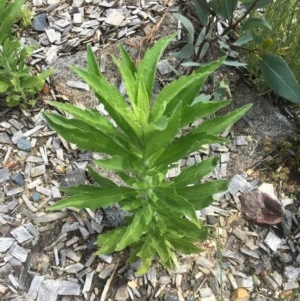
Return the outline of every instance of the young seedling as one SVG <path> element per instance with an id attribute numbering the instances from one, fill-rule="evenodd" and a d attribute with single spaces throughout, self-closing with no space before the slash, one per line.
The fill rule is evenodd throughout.
<path id="1" fill-rule="evenodd" d="M 230 100 L 218 102 L 193 102 L 207 77 L 222 64 L 224 58 L 200 68 L 188 76 L 183 76 L 164 87 L 157 96 L 152 94 L 157 64 L 164 50 L 173 39 L 173 35 L 157 41 L 153 47 L 147 50 L 142 61 L 136 67 L 123 46 L 121 46 L 121 60 L 113 59 L 120 72 L 126 88 L 126 96 L 122 96 L 116 87 L 108 82 L 100 71 L 94 55 L 89 46 L 87 52 L 87 70 L 72 68 L 93 90 L 115 123 L 112 123 L 95 110 L 84 110 L 71 105 L 57 102 L 50 102 L 51 105 L 74 116 L 69 119 L 58 114 L 44 113 L 48 125 L 68 141 L 77 145 L 80 149 L 107 154 L 109 158 L 93 161 L 96 165 L 113 171 L 118 174 L 126 185 L 120 186 L 99 174 L 93 167 L 87 168 L 94 184 L 60 189 L 70 196 L 53 205 L 48 209 L 55 210 L 70 207 L 95 209 L 101 207 L 106 207 L 117 202 L 122 209 L 129 212 L 125 225 L 99 235 L 96 244 L 99 248 L 96 254 L 106 254 L 132 247 L 129 263 L 140 259 L 139 275 L 147 272 L 155 255 L 158 257 L 163 266 L 170 269 L 176 261 L 176 253 L 196 253 L 201 250 L 195 243 L 207 238 L 208 230 L 198 221 L 195 211 L 204 208 L 214 201 L 213 194 L 227 189 L 227 181 L 221 180 L 208 182 L 202 181 L 203 177 L 213 170 L 218 162 L 218 158 L 214 157 L 183 169 L 179 176 L 169 180 L 166 175 L 172 164 L 199 149 L 205 144 L 227 142 L 218 135 L 245 114 L 250 104 L 220 117 L 204 119 L 228 104 Z M 186 127 L 194 121 L 203 119 L 201 124 L 180 135 L 181 129 Z"/>

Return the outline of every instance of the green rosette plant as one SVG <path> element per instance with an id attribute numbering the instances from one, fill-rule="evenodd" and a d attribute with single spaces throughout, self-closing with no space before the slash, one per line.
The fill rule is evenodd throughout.
<path id="1" fill-rule="evenodd" d="M 76 67 L 72 68 L 94 91 L 114 122 L 110 122 L 98 112 L 92 109 L 81 109 L 67 103 L 49 102 L 52 106 L 73 116 L 69 118 L 54 113 L 43 113 L 49 125 L 68 141 L 77 145 L 79 149 L 108 154 L 107 158 L 93 161 L 98 166 L 117 173 L 125 184 L 120 186 L 99 174 L 95 168 L 89 166 L 88 171 L 95 185 L 82 185 L 61 189 L 68 197 L 52 205 L 49 210 L 58 210 L 69 207 L 96 209 L 100 207 L 106 207 L 117 202 L 123 210 L 129 212 L 125 225 L 100 235 L 95 243 L 99 248 L 96 254 L 106 254 L 132 247 L 132 252 L 128 261 L 133 262 L 140 259 L 140 267 L 136 274 L 144 274 L 149 268 L 153 259 L 156 255 L 164 267 L 170 269 L 176 261 L 176 252 L 187 254 L 196 253 L 201 250 L 196 243 L 207 238 L 208 231 L 197 218 L 195 211 L 204 208 L 213 202 L 213 194 L 227 190 L 227 182 L 223 180 L 207 182 L 200 180 L 215 168 L 219 158 L 213 157 L 183 169 L 179 175 L 173 179 L 168 179 L 166 175 L 172 164 L 199 149 L 205 144 L 226 142 L 227 140 L 219 137 L 220 133 L 239 119 L 251 106 L 244 106 L 223 116 L 212 118 L 212 114 L 230 103 L 230 100 L 215 102 L 194 101 L 207 77 L 223 63 L 224 58 L 198 69 L 191 75 L 183 76 L 164 87 L 156 97 L 152 93 L 158 61 L 164 50 L 174 37 L 173 35 L 157 41 L 154 46 L 146 51 L 144 58 L 136 67 L 124 47 L 120 47 L 121 59 L 112 58 L 120 72 L 126 88 L 126 95 L 122 96 L 116 87 L 108 82 L 100 71 L 94 55 L 89 46 L 87 52 L 87 71 Z M 204 119 L 200 126 L 180 132 L 194 121 Z"/>

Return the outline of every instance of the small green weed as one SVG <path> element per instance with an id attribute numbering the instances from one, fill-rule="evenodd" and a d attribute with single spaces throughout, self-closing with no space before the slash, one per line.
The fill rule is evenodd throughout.
<path id="1" fill-rule="evenodd" d="M 33 69 L 26 64 L 26 58 L 32 53 L 33 48 L 29 46 L 21 46 L 20 42 L 13 36 L 11 30 L 13 25 L 20 15 L 23 16 L 20 21 L 27 22 L 24 15 L 28 16 L 23 5 L 26 0 L 16 0 L 12 2 L 4 0 L 0 2 L 0 97 L 5 99 L 8 106 L 12 107 L 20 104 L 25 105 L 34 105 L 36 101 L 36 95 L 42 88 L 47 77 L 53 73 L 51 69 L 36 75 L 33 74 Z"/>
<path id="2" fill-rule="evenodd" d="M 33 13 L 32 8 L 26 5 L 23 5 L 20 10 L 18 17 L 23 27 L 26 28 L 30 26 L 31 25 L 31 21 L 33 16 Z"/>

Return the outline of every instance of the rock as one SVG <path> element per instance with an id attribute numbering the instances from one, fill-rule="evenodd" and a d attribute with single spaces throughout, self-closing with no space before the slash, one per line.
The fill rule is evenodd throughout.
<path id="1" fill-rule="evenodd" d="M 5 253 L 12 245 L 15 241 L 15 239 L 13 238 L 5 237 L 1 237 L 0 240 L 0 253 Z"/>
<path id="2" fill-rule="evenodd" d="M 124 211 L 122 211 L 116 204 L 115 206 L 111 206 L 103 209 L 106 217 L 111 227 L 115 228 L 126 225 L 125 224 L 124 215 Z"/>
<path id="3" fill-rule="evenodd" d="M 291 232 L 292 222 L 292 215 L 291 211 L 287 210 L 285 210 L 284 216 L 280 224 L 284 237 L 285 237 L 289 236 Z"/>
<path id="4" fill-rule="evenodd" d="M 24 178 L 22 174 L 18 173 L 16 174 L 11 178 L 14 183 L 19 186 L 24 186 L 25 184 Z"/>
<path id="5" fill-rule="evenodd" d="M 216 225 L 218 222 L 218 220 L 216 216 L 212 215 L 207 215 L 206 218 L 207 224 L 210 225 Z"/>
<path id="6" fill-rule="evenodd" d="M 209 269 L 214 267 L 215 265 L 210 261 L 206 258 L 202 256 L 198 256 L 200 257 L 197 257 L 196 262 L 196 264 L 201 266 L 202 267 Z"/>
<path id="7" fill-rule="evenodd" d="M 31 177 L 36 177 L 44 174 L 46 171 L 45 165 L 40 165 L 38 166 L 32 167 L 31 171 L 30 172 Z"/>
<path id="8" fill-rule="evenodd" d="M 40 32 L 44 32 L 48 26 L 47 15 L 47 13 L 42 13 L 35 16 L 32 21 L 32 25 L 33 29 Z"/>
<path id="9" fill-rule="evenodd" d="M 250 295 L 247 291 L 246 289 L 242 288 L 238 288 L 238 289 L 234 291 L 233 297 L 233 301 L 248 301 L 250 299 Z"/>
<path id="10" fill-rule="evenodd" d="M 267 224 L 273 225 L 274 224 L 280 223 L 283 218 L 284 214 L 284 209 L 278 199 L 273 197 L 272 195 L 261 191 L 256 189 L 249 192 L 242 194 L 240 198 L 242 210 L 248 218 L 258 223 Z"/>
<path id="11" fill-rule="evenodd" d="M 210 288 L 208 287 L 204 288 L 201 288 L 199 291 L 200 297 L 204 298 L 211 297 L 213 294 Z"/>
<path id="12" fill-rule="evenodd" d="M 65 272 L 70 273 L 76 273 L 80 271 L 84 268 L 84 265 L 80 263 L 77 263 L 70 265 L 65 268 Z"/>
<path id="13" fill-rule="evenodd" d="M 22 243 L 28 240 L 33 238 L 33 236 L 27 231 L 25 227 L 21 226 L 19 226 L 11 231 L 11 233 L 14 237 L 19 243 Z"/>
<path id="14" fill-rule="evenodd" d="M 41 194 L 39 192 L 35 192 L 31 195 L 31 199 L 35 202 L 38 202 L 41 198 Z"/>
<path id="15" fill-rule="evenodd" d="M 251 185 L 247 182 L 245 178 L 244 178 L 240 175 L 235 175 L 231 180 L 229 184 L 229 185 L 228 189 L 231 194 L 234 195 L 239 191 L 243 193 L 246 192 L 250 191 L 252 189 Z"/>
<path id="16" fill-rule="evenodd" d="M 265 243 L 271 250 L 275 252 L 277 250 L 281 243 L 281 239 L 274 233 L 271 231 L 270 230 L 266 237 L 264 241 Z"/>
<path id="17" fill-rule="evenodd" d="M 1 184 L 9 180 L 10 179 L 10 175 L 9 170 L 8 168 L 3 168 L 1 169 L 0 170 L 0 184 Z"/>
<path id="18" fill-rule="evenodd" d="M 178 298 L 176 293 L 169 293 L 169 292 L 165 294 L 163 300 L 166 301 L 178 301 Z"/>
<path id="19" fill-rule="evenodd" d="M 67 173 L 66 176 L 61 183 L 62 188 L 63 187 L 67 187 L 76 186 L 81 184 L 85 184 L 87 179 L 85 171 L 80 169 L 75 169 Z"/>
<path id="20" fill-rule="evenodd" d="M 243 146 L 248 145 L 247 137 L 245 136 L 235 136 L 234 139 L 235 144 L 238 146 Z"/>
<path id="21" fill-rule="evenodd" d="M 129 298 L 129 294 L 126 286 L 122 286 L 118 288 L 115 296 L 115 300 L 118 301 L 125 301 Z"/>
<path id="22" fill-rule="evenodd" d="M 31 150 L 32 146 L 30 141 L 26 139 L 21 138 L 21 140 L 20 138 L 17 142 L 17 145 L 18 149 L 29 152 Z"/>

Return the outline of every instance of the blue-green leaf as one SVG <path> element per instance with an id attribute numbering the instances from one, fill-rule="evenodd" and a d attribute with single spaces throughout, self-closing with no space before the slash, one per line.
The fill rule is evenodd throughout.
<path id="1" fill-rule="evenodd" d="M 204 0 L 205 4 L 203 4 L 203 1 L 199 1 L 195 0 L 194 1 L 194 7 L 195 5 L 197 15 L 199 20 L 203 26 L 207 26 L 208 25 L 210 13 L 208 3 L 207 5 L 207 1 L 205 1 Z"/>
<path id="2" fill-rule="evenodd" d="M 247 44 L 247 43 L 252 41 L 253 39 L 252 35 L 251 33 L 247 33 L 243 35 L 240 38 L 234 42 L 233 45 L 237 46 L 241 46 Z"/>
<path id="3" fill-rule="evenodd" d="M 247 66 L 247 64 L 242 62 L 230 60 L 225 60 L 224 63 L 224 65 L 235 67 L 243 67 Z"/>
<path id="4" fill-rule="evenodd" d="M 262 56 L 259 64 L 263 77 L 267 83 L 275 93 L 284 98 L 292 102 L 296 103 L 300 103 L 300 86 L 288 65 L 280 56 L 272 54 L 266 54 Z"/>
<path id="5" fill-rule="evenodd" d="M 251 19 L 247 19 L 245 23 L 242 26 L 242 30 L 248 30 L 260 28 L 263 29 L 267 29 L 271 30 L 272 29 L 269 23 L 263 18 L 249 18 Z"/>
<path id="6" fill-rule="evenodd" d="M 210 7 L 218 14 L 225 19 L 230 19 L 233 17 L 233 13 L 237 5 L 238 1 L 236 0 L 225 0 L 227 1 L 221 0 L 213 0 L 209 2 Z"/>
<path id="7" fill-rule="evenodd" d="M 186 44 L 180 51 L 172 53 L 174 54 L 172 55 L 178 59 L 185 59 L 190 58 L 194 55 L 195 49 L 195 45 L 191 44 Z"/>
<path id="8" fill-rule="evenodd" d="M 178 19 L 186 29 L 188 33 L 188 44 L 192 45 L 194 42 L 194 36 L 195 32 L 194 31 L 194 27 L 192 23 L 189 19 L 182 15 L 178 13 L 173 13 L 174 17 Z"/>

